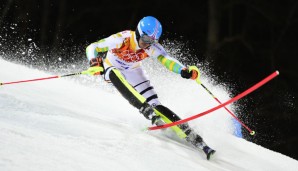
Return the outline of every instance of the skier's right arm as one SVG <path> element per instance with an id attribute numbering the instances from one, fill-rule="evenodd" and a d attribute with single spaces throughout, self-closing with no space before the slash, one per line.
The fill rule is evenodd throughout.
<path id="1" fill-rule="evenodd" d="M 89 60 L 90 67 L 86 72 L 85 74 L 92 75 L 100 75 L 104 73 L 103 61 L 102 57 L 97 53 L 102 52 L 107 52 L 108 50 L 117 46 L 117 43 L 122 41 L 123 40 L 119 39 L 119 33 L 117 34 L 111 35 L 111 36 L 100 40 L 89 45 L 86 49 L 86 55 Z"/>
<path id="2" fill-rule="evenodd" d="M 123 34 L 121 32 L 112 35 L 106 38 L 100 40 L 89 45 L 86 49 L 86 55 L 90 62 L 91 58 L 92 59 L 97 57 L 99 52 L 106 52 L 111 49 L 116 48 L 116 47 L 123 42 L 124 38 Z"/>
<path id="3" fill-rule="evenodd" d="M 86 55 L 90 62 L 90 60 L 97 57 L 99 52 L 105 52 L 109 50 L 109 47 L 107 43 L 106 42 L 107 37 L 106 39 L 102 39 L 97 42 L 95 42 L 89 45 L 86 49 Z"/>

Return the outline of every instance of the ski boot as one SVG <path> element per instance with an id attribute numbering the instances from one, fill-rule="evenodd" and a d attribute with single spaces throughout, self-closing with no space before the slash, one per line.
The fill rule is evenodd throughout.
<path id="1" fill-rule="evenodd" d="M 211 149 L 210 147 L 206 145 L 206 146 L 203 147 L 203 151 L 205 152 L 207 159 L 208 160 L 209 160 L 211 156 L 215 153 L 215 150 Z"/>
<path id="2" fill-rule="evenodd" d="M 160 116 L 156 115 L 152 106 L 147 103 L 144 103 L 142 107 L 141 107 L 139 111 L 148 119 L 151 120 L 152 125 L 155 125 L 160 126 L 165 124 L 165 123 Z"/>
<path id="3" fill-rule="evenodd" d="M 216 151 L 211 148 L 203 141 L 202 137 L 195 133 L 194 132 L 191 128 L 190 131 L 190 132 L 186 138 L 186 141 L 190 143 L 196 148 L 198 148 L 202 150 L 206 155 L 207 160 L 209 160 L 211 157 Z"/>

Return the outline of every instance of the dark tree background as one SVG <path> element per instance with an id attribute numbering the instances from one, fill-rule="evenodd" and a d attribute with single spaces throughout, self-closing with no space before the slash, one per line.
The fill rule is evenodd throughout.
<path id="1" fill-rule="evenodd" d="M 190 1 L 174 0 L 155 0 L 147 1 L 135 0 L 119 1 L 113 0 L 105 1 L 97 0 L 89 1 L 53 0 L 0 0 L 0 54 L 4 59 L 13 61 L 17 60 L 26 64 L 48 68 L 57 60 L 57 54 L 63 61 L 71 63 L 84 58 L 86 46 L 99 39 L 126 29 L 135 29 L 138 22 L 143 16 L 152 15 L 159 19 L 163 26 L 164 33 L 161 39 L 178 40 L 186 43 L 182 51 L 189 51 L 200 65 L 210 67 L 215 80 L 220 84 L 231 85 L 233 96 L 237 95 L 276 70 L 280 71 L 281 75 L 263 87 L 237 103 L 244 108 L 240 110 L 246 112 L 239 116 L 246 124 L 258 133 L 253 137 L 249 136 L 246 130 L 243 130 L 244 138 L 262 146 L 294 158 L 298 159 L 297 145 L 298 141 L 298 113 L 297 109 L 298 81 L 298 67 L 296 59 L 298 55 L 298 0 L 292 0 L 209 0 Z"/>

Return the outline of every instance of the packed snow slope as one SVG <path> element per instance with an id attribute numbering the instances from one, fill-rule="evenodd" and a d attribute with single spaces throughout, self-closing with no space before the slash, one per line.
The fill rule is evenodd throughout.
<path id="1" fill-rule="evenodd" d="M 154 171 L 164 170 L 179 171 L 183 170 L 192 171 L 219 171 L 223 170 L 230 171 L 275 171 L 298 170 L 298 161 L 276 152 L 272 151 L 233 135 L 233 123 L 229 114 L 222 109 L 188 123 L 197 130 L 209 145 L 218 151 L 212 160 L 207 161 L 203 153 L 190 147 L 185 143 L 174 136 L 170 130 L 162 131 L 142 131 L 151 124 L 118 93 L 111 87 L 107 89 L 105 81 L 98 81 L 95 85 L 81 84 L 79 80 L 86 80 L 88 76 L 75 76 L 75 78 L 63 78 L 34 82 L 0 86 L 0 171 L 52 171 L 89 170 Z M 183 119 L 218 105 L 210 95 L 192 81 L 183 79 L 173 73 L 161 71 L 157 73 L 147 67 L 149 74 L 162 102 L 179 114 Z M 0 82 L 6 82 L 52 76 L 52 74 L 5 61 L 0 58 Z M 203 76 L 204 83 L 220 100 L 225 101 L 230 98 L 223 87 L 212 86 Z M 232 110 L 234 106 L 228 106 Z"/>

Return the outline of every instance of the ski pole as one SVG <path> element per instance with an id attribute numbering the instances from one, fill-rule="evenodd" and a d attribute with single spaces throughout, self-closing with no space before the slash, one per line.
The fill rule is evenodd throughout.
<path id="1" fill-rule="evenodd" d="M 88 75 L 94 75 L 94 73 L 98 72 L 102 72 L 103 70 L 103 68 L 101 67 L 90 67 L 89 69 L 81 72 L 69 74 L 57 76 L 54 76 L 39 78 L 27 80 L 16 81 L 12 82 L 8 82 L 0 83 L 0 86 L 11 84 L 23 83 L 28 82 L 38 81 L 52 79 L 66 77 L 79 75 L 83 74 Z"/>
<path id="2" fill-rule="evenodd" d="M 217 97 L 215 97 L 211 91 L 205 86 L 204 85 L 200 80 L 200 73 L 199 69 L 195 66 L 191 66 L 190 68 L 189 66 L 189 70 L 196 70 L 198 74 L 198 76 L 196 80 L 196 82 L 204 88 L 219 104 L 222 104 Z M 232 117 L 234 117 L 243 127 L 249 131 L 251 135 L 254 135 L 255 133 L 255 131 L 253 131 L 241 121 L 238 119 L 236 115 L 232 113 L 229 109 L 224 106 L 224 110 L 225 108 L 228 112 L 228 113 L 232 115 Z"/>

